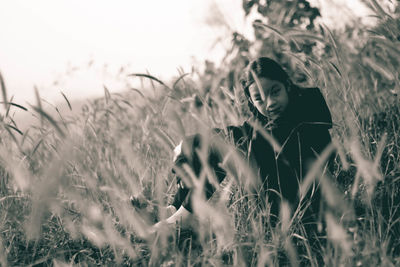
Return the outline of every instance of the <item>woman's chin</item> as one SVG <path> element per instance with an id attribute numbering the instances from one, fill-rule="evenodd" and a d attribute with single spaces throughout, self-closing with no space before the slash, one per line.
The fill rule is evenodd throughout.
<path id="1" fill-rule="evenodd" d="M 274 113 L 272 114 L 268 114 L 267 117 L 269 120 L 273 121 L 277 120 L 280 116 L 280 114 Z"/>
<path id="2" fill-rule="evenodd" d="M 259 116 L 259 120 L 260 119 L 269 125 L 272 123 L 272 124 L 280 118 L 280 114 L 266 114 L 261 113 L 258 115 L 262 115 L 263 116 Z"/>

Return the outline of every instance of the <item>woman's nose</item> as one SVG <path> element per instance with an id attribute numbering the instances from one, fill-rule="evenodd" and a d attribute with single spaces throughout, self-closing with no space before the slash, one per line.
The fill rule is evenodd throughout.
<path id="1" fill-rule="evenodd" d="M 269 109 L 275 108 L 273 107 L 277 104 L 276 103 L 275 99 L 269 96 L 267 96 L 266 103 L 266 107 L 267 111 Z"/>

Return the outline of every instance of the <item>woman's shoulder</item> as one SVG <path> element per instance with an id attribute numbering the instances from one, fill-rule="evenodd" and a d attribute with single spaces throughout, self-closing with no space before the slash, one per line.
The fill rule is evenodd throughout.
<path id="1" fill-rule="evenodd" d="M 297 88 L 298 96 L 306 101 L 318 102 L 322 102 L 321 101 L 325 102 L 325 100 L 319 87 L 299 87 Z"/>
<path id="2" fill-rule="evenodd" d="M 299 88 L 296 101 L 296 113 L 300 118 L 301 122 L 311 123 L 325 125 L 329 128 L 333 127 L 332 126 L 332 119 L 330 111 L 328 106 L 323 95 L 322 94 L 320 89 L 315 87 L 316 88 Z"/>

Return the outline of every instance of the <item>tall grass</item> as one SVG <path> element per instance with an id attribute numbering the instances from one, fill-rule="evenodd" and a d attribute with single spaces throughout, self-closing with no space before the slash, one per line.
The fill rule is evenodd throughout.
<path id="1" fill-rule="evenodd" d="M 399 154 L 398 127 L 400 112 L 392 104 L 398 104 L 397 100 L 390 101 L 381 95 L 397 98 L 391 93 L 374 92 L 371 80 L 348 69 L 355 64 L 346 57 L 346 47 L 325 27 L 326 36 L 312 36 L 299 32 L 274 31 L 285 39 L 296 38 L 297 42 L 310 38 L 331 44 L 334 51 L 334 61 L 313 61 L 312 67 L 301 66 L 323 90 L 333 114 L 335 125 L 332 133 L 335 141 L 331 148 L 339 152 L 334 173 L 328 173 L 318 161 L 301 187 L 306 189 L 314 179 L 321 184 L 324 200 L 323 220 L 327 235 L 326 241 L 318 252 L 312 248 L 300 220 L 307 202 L 303 202 L 293 210 L 283 201 L 279 221 L 276 227 L 271 227 L 269 210 L 260 206 L 249 181 L 256 185 L 256 177 L 251 178 L 251 171 L 232 145 L 223 140 L 219 141 L 220 148 L 237 164 L 226 166 L 229 175 L 212 200 L 206 202 L 200 195 L 195 195 L 194 210 L 199 219 L 193 223 L 194 236 L 185 239 L 186 231 L 178 227 L 159 232 L 156 236 L 148 236 L 149 227 L 155 222 L 166 217 L 164 208 L 175 192 L 175 180 L 170 171 L 172 160 L 172 148 L 183 136 L 197 132 L 207 133 L 213 128 L 242 123 L 248 115 L 238 83 L 232 91 L 222 86 L 213 86 L 210 91 L 204 90 L 194 75 L 182 75 L 172 82 L 172 86 L 148 74 L 134 74 L 131 78 L 147 78 L 156 82 L 152 91 L 133 89 L 124 94 L 111 94 L 105 87 L 105 98 L 88 101 L 77 116 L 66 118 L 60 113 L 56 119 L 46 111 L 39 95 L 36 107 L 25 108 L 8 100 L 5 84 L 0 75 L 4 107 L 8 110 L 2 118 L 0 141 L 0 234 L 0 262 L 2 266 L 13 265 L 165 265 L 250 265 L 254 266 L 277 265 L 283 262 L 296 266 L 299 260 L 308 265 L 318 265 L 317 259 L 322 258 L 327 266 L 397 265 L 399 261 L 399 245 L 395 237 L 399 232 Z M 8 111 L 17 108 L 33 113 L 41 122 L 40 126 L 32 126 L 22 134 Z M 374 32 L 377 44 L 390 56 L 397 56 L 400 51 L 393 41 Z M 140 208 L 132 207 L 129 200 L 131 194 L 140 200 Z M 399 69 L 393 69 L 389 73 L 399 81 Z M 305 56 L 299 53 L 290 55 L 297 61 Z M 74 109 L 67 97 L 63 94 L 69 108 Z M 207 168 L 199 177 L 205 180 Z M 389 72 L 390 66 L 382 66 L 385 72 Z M 328 151 L 322 157 L 329 157 Z"/>

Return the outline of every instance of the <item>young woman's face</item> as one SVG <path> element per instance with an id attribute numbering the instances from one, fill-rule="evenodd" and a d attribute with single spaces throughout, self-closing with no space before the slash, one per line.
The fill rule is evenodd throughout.
<path id="1" fill-rule="evenodd" d="M 273 120 L 281 116 L 286 109 L 288 105 L 289 99 L 287 90 L 282 82 L 273 80 L 266 78 L 262 77 L 258 78 L 258 82 L 251 84 L 249 88 L 250 97 L 254 105 L 261 114 Z M 258 83 L 261 88 L 257 85 Z"/>

